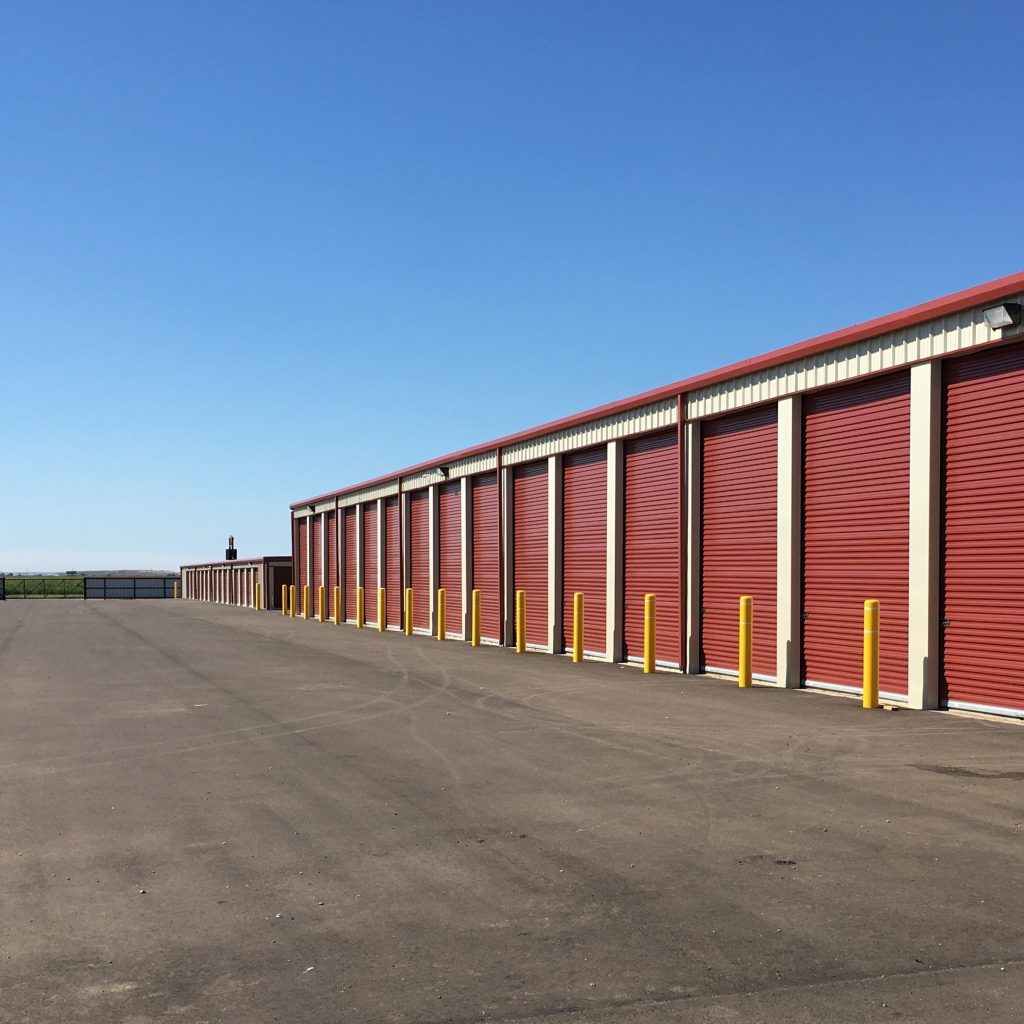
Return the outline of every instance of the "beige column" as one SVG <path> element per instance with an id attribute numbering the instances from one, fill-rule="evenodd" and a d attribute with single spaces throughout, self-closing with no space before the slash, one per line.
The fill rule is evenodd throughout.
<path id="1" fill-rule="evenodd" d="M 366 556 L 364 540 L 364 509 L 363 504 L 359 502 L 356 506 L 356 585 L 357 589 L 364 586 L 365 574 L 365 562 Z M 364 591 L 364 613 L 366 605 L 366 596 Z"/>
<path id="2" fill-rule="evenodd" d="M 437 484 L 430 484 L 428 490 L 429 532 L 429 554 L 430 592 L 428 597 L 430 610 L 430 631 L 432 636 L 437 634 L 437 606 L 436 595 L 440 580 L 439 567 L 440 546 L 439 541 L 439 488 Z M 416 595 L 416 602 L 421 599 Z"/>
<path id="3" fill-rule="evenodd" d="M 700 421 L 686 422 L 684 433 L 685 439 L 684 465 L 685 469 L 685 492 L 686 544 L 685 559 L 686 595 L 685 672 L 697 673 L 701 670 L 700 659 L 701 615 L 701 545 L 702 529 L 701 434 Z"/>
<path id="4" fill-rule="evenodd" d="M 473 573 L 472 550 L 473 535 L 472 526 L 472 477 L 464 476 L 461 480 L 461 567 L 462 589 L 462 621 L 458 627 L 464 640 L 470 637 L 471 623 L 471 597 Z"/>
<path id="5" fill-rule="evenodd" d="M 801 401 L 799 395 L 780 399 L 778 403 L 777 508 L 777 686 L 795 689 L 801 685 L 802 497 L 803 429 Z"/>
<path id="6" fill-rule="evenodd" d="M 606 592 L 606 644 L 607 660 L 613 662 L 621 661 L 623 657 L 623 577 L 624 555 L 624 443 L 620 440 L 608 442 L 607 447 L 607 531 Z"/>
<path id="7" fill-rule="evenodd" d="M 513 646 L 515 642 L 515 591 L 514 568 L 514 471 L 512 467 L 501 469 L 502 477 L 501 502 L 502 546 L 501 554 L 503 567 L 504 601 L 503 643 L 507 646 Z"/>
<path id="8" fill-rule="evenodd" d="M 908 705 L 913 708 L 932 709 L 938 707 L 939 687 L 941 532 L 941 366 L 938 360 L 912 365 L 910 407 L 909 605 L 908 626 Z M 885 630 L 885 605 L 880 608 L 880 632 Z"/>
<path id="9" fill-rule="evenodd" d="M 549 651 L 558 653 L 562 650 L 562 552 L 563 548 L 562 539 L 563 464 L 561 454 L 548 457 L 548 635 L 547 644 Z"/>

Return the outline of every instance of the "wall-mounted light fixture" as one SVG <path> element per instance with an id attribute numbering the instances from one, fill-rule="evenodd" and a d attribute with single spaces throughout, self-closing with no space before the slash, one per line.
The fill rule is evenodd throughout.
<path id="1" fill-rule="evenodd" d="M 311 514 L 315 512 L 315 505 L 311 504 L 308 506 L 308 510 Z"/>
<path id="2" fill-rule="evenodd" d="M 441 480 L 447 480 L 449 476 L 449 468 L 445 466 L 438 467 L 438 472 Z"/>
<path id="3" fill-rule="evenodd" d="M 1019 325 L 1021 321 L 1021 303 L 1004 303 L 993 307 L 986 308 L 983 312 L 986 323 L 993 331 Z"/>

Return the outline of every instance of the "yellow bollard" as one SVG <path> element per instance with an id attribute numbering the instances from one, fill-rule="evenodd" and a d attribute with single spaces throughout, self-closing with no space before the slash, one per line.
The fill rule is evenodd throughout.
<path id="1" fill-rule="evenodd" d="M 572 659 L 573 663 L 580 663 L 583 659 L 584 613 L 584 592 L 575 592 L 573 602 L 573 638 Z"/>
<path id="2" fill-rule="evenodd" d="M 289 603 L 288 600 L 288 585 L 282 583 L 281 590 L 281 607 L 283 616 L 287 616 Z"/>
<path id="3" fill-rule="evenodd" d="M 480 625 L 481 603 L 481 593 L 479 589 L 472 590 L 471 615 L 471 646 L 476 647 L 480 646 Z"/>
<path id="4" fill-rule="evenodd" d="M 741 596 L 739 600 L 739 649 L 738 686 L 742 688 L 749 688 L 752 684 L 752 596 Z"/>
<path id="5" fill-rule="evenodd" d="M 646 594 L 644 600 L 644 643 L 643 670 L 645 674 L 655 673 L 656 620 L 656 594 Z"/>
<path id="6" fill-rule="evenodd" d="M 296 614 L 296 600 L 297 594 L 295 585 L 291 585 L 289 588 L 289 598 L 288 602 L 289 614 L 290 618 L 295 618 Z"/>
<path id="7" fill-rule="evenodd" d="M 386 620 L 386 588 L 380 587 L 378 595 L 378 632 L 385 632 L 387 625 Z"/>
<path id="8" fill-rule="evenodd" d="M 437 640 L 442 641 L 446 639 L 446 590 L 442 588 L 437 591 Z"/>
<path id="9" fill-rule="evenodd" d="M 179 599 L 179 586 L 178 582 L 174 582 L 173 587 L 173 599 Z"/>
<path id="10" fill-rule="evenodd" d="M 405 615 L 404 630 L 406 636 L 413 636 L 413 619 L 414 597 L 413 588 L 405 588 Z"/>
<path id="11" fill-rule="evenodd" d="M 255 606 L 256 610 L 261 610 L 261 600 L 262 596 L 261 591 L 261 583 L 257 581 L 255 585 Z"/>
<path id="12" fill-rule="evenodd" d="M 357 587 L 356 627 L 360 629 L 364 627 L 365 623 L 364 610 L 364 587 Z"/>
<path id="13" fill-rule="evenodd" d="M 321 623 L 326 622 L 326 607 L 325 603 L 326 593 L 326 588 L 321 584 L 318 588 L 318 618 Z"/>
<path id="14" fill-rule="evenodd" d="M 863 687 L 862 706 L 866 709 L 877 709 L 879 702 L 878 692 L 879 680 L 879 642 L 880 602 L 873 599 L 864 601 L 863 672 Z"/>
<path id="15" fill-rule="evenodd" d="M 337 625 L 341 624 L 341 587 L 336 585 L 333 589 L 333 624 Z"/>
<path id="16" fill-rule="evenodd" d="M 308 584 L 303 585 L 302 600 L 302 617 L 306 620 L 310 619 L 312 610 L 311 593 L 311 586 Z"/>
<path id="17" fill-rule="evenodd" d="M 524 653 L 526 649 L 525 627 L 526 619 L 526 594 L 525 590 L 516 590 L 516 597 L 515 615 L 516 653 Z"/>

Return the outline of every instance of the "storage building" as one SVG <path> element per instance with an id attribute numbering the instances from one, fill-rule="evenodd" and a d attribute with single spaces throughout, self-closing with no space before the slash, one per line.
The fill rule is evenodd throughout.
<path id="1" fill-rule="evenodd" d="M 182 598 L 256 608 L 256 584 L 260 584 L 260 606 L 264 609 L 279 609 L 281 605 L 281 587 L 292 584 L 292 558 L 287 555 L 186 565 L 181 566 Z"/>
<path id="2" fill-rule="evenodd" d="M 1024 273 L 959 293 L 293 505 L 293 552 L 298 584 L 337 581 L 346 621 L 355 618 L 355 588 L 366 587 L 368 619 L 376 618 L 376 587 L 386 587 L 386 628 L 402 628 L 402 588 L 414 588 L 414 631 L 436 632 L 438 587 L 448 594 L 447 634 L 467 637 L 471 590 L 482 591 L 482 633 L 491 643 L 514 643 L 514 592 L 526 592 L 525 641 L 531 649 L 561 653 L 570 641 L 573 592 L 585 593 L 585 650 L 590 657 L 634 661 L 642 655 L 644 594 L 657 596 L 656 657 L 661 666 L 730 676 L 738 671 L 737 610 L 740 595 L 752 595 L 754 677 L 777 686 L 860 691 L 864 600 L 881 601 L 880 684 L 883 698 L 914 708 L 953 707 L 1024 716 L 1024 680 L 1012 669 L 1024 647 L 1024 339 L 1021 327 Z"/>

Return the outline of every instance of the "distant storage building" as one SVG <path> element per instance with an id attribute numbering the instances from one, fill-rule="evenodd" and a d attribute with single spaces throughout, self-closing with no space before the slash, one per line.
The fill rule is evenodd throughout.
<path id="1" fill-rule="evenodd" d="M 415 632 L 437 630 L 437 589 L 446 589 L 448 635 L 466 638 L 471 590 L 482 591 L 482 635 L 493 643 L 514 643 L 514 592 L 526 592 L 525 640 L 532 649 L 562 653 L 571 640 L 573 592 L 585 593 L 585 650 L 596 659 L 633 661 L 642 655 L 644 594 L 657 595 L 656 658 L 663 666 L 727 675 L 737 672 L 737 607 L 741 594 L 754 598 L 753 667 L 756 678 L 781 686 L 860 691 L 864 600 L 881 601 L 881 696 L 914 708 L 952 707 L 1024 716 L 1024 677 L 1013 669 L 1024 654 L 1024 340 L 1021 330 L 1022 273 L 617 402 L 292 505 L 293 556 L 298 586 L 323 587 L 333 615 L 333 587 L 339 587 L 342 619 L 354 620 L 357 587 L 365 587 L 367 621 L 377 619 L 377 587 L 385 588 L 386 628 L 403 627 L 402 589 L 413 587 Z"/>
<path id="2" fill-rule="evenodd" d="M 256 608 L 256 583 L 260 584 L 260 606 L 264 609 L 279 609 L 281 605 L 281 586 L 292 584 L 292 561 L 289 555 L 240 560 L 234 560 L 181 566 L 182 598 Z"/>

